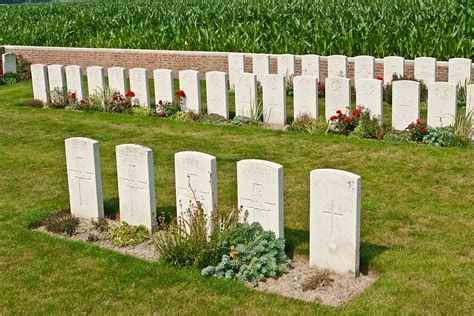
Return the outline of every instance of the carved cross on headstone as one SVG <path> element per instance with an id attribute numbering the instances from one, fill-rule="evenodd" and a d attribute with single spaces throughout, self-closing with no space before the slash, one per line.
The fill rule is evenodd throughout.
<path id="1" fill-rule="evenodd" d="M 136 177 L 136 165 L 129 164 L 129 168 L 128 177 L 126 178 L 119 178 L 122 183 L 128 190 L 130 198 L 130 202 L 131 216 L 135 215 L 134 214 L 134 203 L 133 203 L 135 192 L 139 190 L 145 190 L 147 185 L 147 183 L 143 181 L 139 181 Z"/>
<path id="2" fill-rule="evenodd" d="M 335 216 L 340 217 L 344 216 L 343 215 L 342 213 L 339 213 L 334 210 L 334 201 L 331 201 L 331 206 L 330 211 L 325 211 L 321 212 L 330 216 L 331 216 L 331 236 L 333 232 L 333 221 Z"/>
<path id="3" fill-rule="evenodd" d="M 76 158 L 76 169 L 69 169 L 73 177 L 73 179 L 77 180 L 79 191 L 79 201 L 81 206 L 83 206 L 83 193 L 82 189 L 81 182 L 88 181 L 92 179 L 93 174 L 92 172 L 88 172 L 85 170 L 84 161 L 84 157 L 78 156 Z"/>
<path id="4" fill-rule="evenodd" d="M 252 215 L 252 221 L 254 221 L 258 218 L 257 213 L 262 212 L 271 212 L 271 208 L 275 206 L 275 203 L 268 202 L 263 200 L 263 185 L 258 183 L 252 183 L 252 191 L 251 196 L 247 197 L 241 197 L 241 200 L 247 202 L 246 207 L 248 211 L 251 211 Z"/>

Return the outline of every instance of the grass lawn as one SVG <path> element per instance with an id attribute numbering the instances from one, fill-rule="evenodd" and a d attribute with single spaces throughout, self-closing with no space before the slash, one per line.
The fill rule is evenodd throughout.
<path id="1" fill-rule="evenodd" d="M 474 151 L 455 148 L 440 148 L 410 144 L 394 144 L 382 141 L 360 140 L 330 135 L 319 136 L 270 130 L 254 127 L 216 126 L 118 114 L 73 112 L 22 107 L 21 103 L 32 98 L 31 82 L 24 82 L 11 87 L 0 86 L 0 314 L 66 314 L 89 313 L 100 314 L 131 313 L 135 314 L 162 313 L 189 314 L 255 313 L 276 314 L 284 313 L 325 314 L 331 313 L 362 314 L 468 314 L 472 313 L 474 221 Z M 255 291 L 239 283 L 201 277 L 198 271 L 177 269 L 160 263 L 150 263 L 88 244 L 64 240 L 28 230 L 28 225 L 68 205 L 67 180 L 64 151 L 64 139 L 76 136 L 90 137 L 100 142 L 104 198 L 108 213 L 117 208 L 117 186 L 114 146 L 125 143 L 137 143 L 153 148 L 154 154 L 157 203 L 158 212 L 174 212 L 175 200 L 173 154 L 183 150 L 196 150 L 217 156 L 219 201 L 220 205 L 233 205 L 236 201 L 236 161 L 251 158 L 265 159 L 282 164 L 285 169 L 285 234 L 290 248 L 300 253 L 308 253 L 309 205 L 309 172 L 316 168 L 338 168 L 362 175 L 361 244 L 361 266 L 380 273 L 378 281 L 365 292 L 343 307 L 335 309 Z"/>

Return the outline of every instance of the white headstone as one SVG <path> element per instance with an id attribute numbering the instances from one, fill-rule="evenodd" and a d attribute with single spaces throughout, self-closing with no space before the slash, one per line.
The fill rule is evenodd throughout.
<path id="1" fill-rule="evenodd" d="M 347 76 L 347 57 L 342 55 L 332 55 L 327 57 L 328 77 L 342 77 L 346 78 Z"/>
<path id="2" fill-rule="evenodd" d="M 101 175 L 99 145 L 97 141 L 88 138 L 78 137 L 65 139 L 65 143 L 68 183 L 71 213 L 76 216 L 89 219 L 103 217 L 104 214 Z"/>
<path id="3" fill-rule="evenodd" d="M 235 107 L 236 115 L 241 116 L 250 117 L 257 107 L 257 77 L 255 74 L 245 73 L 241 73 L 238 77 L 235 83 Z"/>
<path id="4" fill-rule="evenodd" d="M 132 104 L 140 106 L 149 109 L 150 107 L 150 98 L 149 87 L 148 74 L 148 70 L 143 68 L 134 68 L 129 70 L 130 82 L 130 90 L 135 93 L 135 97 L 132 98 Z"/>
<path id="5" fill-rule="evenodd" d="M 86 69 L 87 75 L 88 91 L 88 95 L 90 96 L 94 95 L 103 91 L 105 86 L 105 71 L 103 67 L 97 66 L 91 66 Z"/>
<path id="6" fill-rule="evenodd" d="M 245 72 L 245 55 L 242 53 L 229 53 L 228 56 L 228 62 L 229 80 L 229 84 L 231 89 L 235 89 L 235 82 L 239 76 L 239 74 Z"/>
<path id="7" fill-rule="evenodd" d="M 361 182 L 360 176 L 349 172 L 331 169 L 317 169 L 310 172 L 310 265 L 334 271 L 343 274 L 348 273 L 354 276 L 358 276 L 359 270 L 360 228 Z"/>
<path id="8" fill-rule="evenodd" d="M 61 65 L 59 65 L 53 64 L 55 65 L 50 65 L 49 64 L 48 69 L 49 87 L 51 92 L 56 89 L 59 89 L 62 93 L 66 88 L 65 67 Z"/>
<path id="9" fill-rule="evenodd" d="M 392 81 L 394 73 L 398 76 L 404 76 L 404 63 L 405 61 L 403 57 L 393 56 L 389 56 L 384 58 L 384 82 L 385 84 L 393 82 Z"/>
<path id="10" fill-rule="evenodd" d="M 116 146 L 117 169 L 120 213 L 120 220 L 126 222 L 131 225 L 145 225 L 150 231 L 156 222 L 156 210 L 154 178 L 153 153 L 151 149 L 146 147 L 134 144 L 124 144 Z"/>
<path id="11" fill-rule="evenodd" d="M 431 57 L 419 57 L 415 58 L 414 65 L 414 75 L 416 80 L 422 80 L 426 84 L 436 81 L 436 71 L 437 73 L 436 59 Z"/>
<path id="12" fill-rule="evenodd" d="M 277 73 L 286 77 L 293 76 L 295 75 L 295 56 L 290 54 L 281 54 L 283 55 L 278 55 L 277 60 Z"/>
<path id="13" fill-rule="evenodd" d="M 463 58 L 453 58 L 449 59 L 448 66 L 449 64 L 448 73 L 448 82 L 454 83 L 456 84 L 460 83 L 464 85 L 467 81 L 468 84 L 471 79 L 471 75 L 472 63 L 471 59 Z"/>
<path id="14" fill-rule="evenodd" d="M 351 106 L 351 99 L 350 80 L 346 78 L 338 77 L 327 77 L 325 83 L 326 88 L 325 101 L 325 114 L 326 120 L 329 120 L 331 116 L 336 115 L 336 111 L 340 110 L 343 112 L 349 107 Z"/>
<path id="15" fill-rule="evenodd" d="M 168 69 L 158 69 L 153 71 L 154 80 L 155 100 L 155 104 L 159 104 L 159 101 L 166 102 L 174 102 L 174 86 L 173 71 Z"/>
<path id="16" fill-rule="evenodd" d="M 407 80 L 398 80 L 392 82 L 392 127 L 397 130 L 405 130 L 409 124 L 416 121 L 420 116 L 420 83 L 415 81 Z"/>
<path id="17" fill-rule="evenodd" d="M 10 73 L 17 73 L 16 59 L 16 55 L 13 53 L 5 53 L 3 54 L 2 55 L 2 66 L 3 74 Z"/>
<path id="18" fill-rule="evenodd" d="M 369 110 L 372 117 L 378 117 L 382 123 L 383 121 L 383 82 L 379 80 L 375 79 L 360 79 L 357 83 L 358 88 L 356 92 L 356 106 L 362 106 Z"/>
<path id="19" fill-rule="evenodd" d="M 47 66 L 42 64 L 31 64 L 31 73 L 34 99 L 42 101 L 44 103 L 49 103 L 49 86 L 47 72 Z"/>
<path id="20" fill-rule="evenodd" d="M 112 68 L 108 68 L 108 84 L 111 90 L 114 91 L 119 92 L 122 96 L 123 94 L 124 97 L 127 92 L 128 88 L 127 89 L 126 74 L 126 69 L 121 67 L 110 67 Z"/>
<path id="21" fill-rule="evenodd" d="M 307 115 L 314 119 L 318 119 L 318 81 L 317 77 L 305 75 L 294 77 L 294 117 L 296 121 L 300 116 Z"/>
<path id="22" fill-rule="evenodd" d="M 257 74 L 257 80 L 260 81 L 262 80 L 264 75 L 266 75 L 270 73 L 270 56 L 266 54 L 254 54 L 253 56 L 252 54 L 253 74 Z"/>
<path id="23" fill-rule="evenodd" d="M 434 82 L 428 85 L 428 100 L 427 121 L 427 125 L 433 127 L 441 127 L 453 125 L 455 121 L 457 101 L 456 87 L 456 83 L 440 82 Z"/>
<path id="24" fill-rule="evenodd" d="M 286 105 L 286 88 L 285 77 L 280 74 L 270 74 L 262 77 L 263 111 L 263 118 L 264 122 L 270 124 L 285 125 L 287 120 Z"/>
<path id="25" fill-rule="evenodd" d="M 307 76 L 311 76 L 316 77 L 318 81 L 320 77 L 320 57 L 317 55 L 303 55 L 301 57 L 302 71 L 302 75 Z"/>
<path id="26" fill-rule="evenodd" d="M 66 77 L 68 92 L 71 93 L 75 92 L 76 93 L 76 97 L 79 101 L 84 99 L 84 93 L 83 74 L 82 67 L 80 66 L 74 65 L 70 65 L 65 67 Z"/>
<path id="27" fill-rule="evenodd" d="M 354 78 L 355 82 L 356 82 L 361 79 L 373 79 L 375 74 L 375 61 L 374 57 L 370 56 L 356 56 L 354 59 Z"/>
<path id="28" fill-rule="evenodd" d="M 200 202 L 208 220 L 217 204 L 217 169 L 215 157 L 204 153 L 191 151 L 184 151 L 175 154 L 175 173 L 176 199 L 177 215 L 188 221 L 187 212 L 191 204 L 196 205 L 196 202 Z"/>
<path id="29" fill-rule="evenodd" d="M 241 222 L 247 221 L 248 223 L 257 222 L 266 230 L 270 230 L 274 232 L 277 238 L 284 238 L 284 173 L 283 166 L 269 161 L 249 159 L 250 160 L 242 160 L 237 162 L 238 207 L 242 209 L 243 213 L 239 215 Z"/>
<path id="30" fill-rule="evenodd" d="M 206 72 L 206 86 L 207 108 L 207 113 L 211 114 L 217 114 L 229 119 L 229 106 L 228 89 L 228 85 L 227 74 L 223 72 L 216 71 Z"/>
<path id="31" fill-rule="evenodd" d="M 186 96 L 184 99 L 183 110 L 186 111 L 192 111 L 196 113 L 201 113 L 201 98 L 200 85 L 199 72 L 194 70 L 185 70 L 179 72 L 179 82 L 180 90 L 183 90 Z"/>

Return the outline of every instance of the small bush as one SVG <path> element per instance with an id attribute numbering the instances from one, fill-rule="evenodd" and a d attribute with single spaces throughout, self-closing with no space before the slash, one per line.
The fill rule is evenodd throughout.
<path id="1" fill-rule="evenodd" d="M 322 269 L 318 269 L 310 275 L 303 283 L 302 286 L 302 290 L 304 291 L 315 290 L 320 287 L 320 286 L 325 287 L 329 286 L 335 280 L 330 277 L 330 274 L 328 270 Z"/>
<path id="2" fill-rule="evenodd" d="M 181 111 L 181 103 L 180 101 L 170 102 L 165 102 L 159 101 L 159 102 L 155 107 L 155 114 L 160 117 L 170 117 L 174 116 L 177 112 Z"/>
<path id="3" fill-rule="evenodd" d="M 472 83 L 471 81 L 466 79 L 465 82 L 461 83 L 458 83 L 457 88 L 457 105 L 458 107 L 462 107 L 466 106 L 467 98 L 467 86 Z"/>
<path id="4" fill-rule="evenodd" d="M 423 143 L 428 144 L 426 145 L 445 147 L 449 146 L 450 143 L 452 139 L 453 135 L 451 125 L 446 127 L 434 128 L 428 127 L 426 135 L 423 138 Z"/>
<path id="5" fill-rule="evenodd" d="M 249 282 L 255 286 L 261 281 L 269 277 L 275 277 L 288 267 L 290 261 L 285 252 L 285 240 L 276 238 L 274 232 L 264 230 L 259 223 L 254 223 L 250 224 L 239 224 L 221 241 L 221 245 L 228 251 L 223 255 L 221 261 L 216 265 L 211 265 L 201 270 L 201 274 L 205 276 L 213 276 L 221 278 L 232 279 Z"/>
<path id="6" fill-rule="evenodd" d="M 387 128 L 382 124 L 380 123 L 380 119 L 371 115 L 369 110 L 362 107 L 359 107 L 360 114 L 358 118 L 357 126 L 351 134 L 353 136 L 360 138 L 383 139 L 385 133 Z"/>
<path id="7" fill-rule="evenodd" d="M 69 208 L 61 211 L 46 218 L 42 223 L 45 227 L 47 231 L 58 234 L 65 234 L 71 237 L 75 233 L 76 229 L 79 224 L 79 219 L 71 214 Z"/>
<path id="8" fill-rule="evenodd" d="M 414 142 L 422 142 L 427 134 L 428 133 L 427 124 L 419 119 L 418 119 L 414 122 L 410 123 L 406 129 L 407 130 L 408 130 L 410 136 L 410 140 Z"/>
<path id="9" fill-rule="evenodd" d="M 296 119 L 294 122 L 292 122 L 288 129 L 289 130 L 297 131 L 302 132 L 322 134 L 327 134 L 330 130 L 330 125 L 323 116 L 320 116 L 319 121 L 313 118 L 306 114 L 304 114 Z"/>
<path id="10" fill-rule="evenodd" d="M 457 113 L 455 120 L 455 123 L 452 128 L 452 138 L 448 146 L 456 147 L 460 147 L 467 148 L 471 146 L 471 136 L 474 132 L 473 125 L 474 120 L 472 111 L 464 115 L 464 110 Z"/>
<path id="11" fill-rule="evenodd" d="M 151 116 L 152 113 L 150 109 L 144 107 L 138 106 L 132 108 L 132 112 L 134 115 L 146 117 Z"/>
<path id="12" fill-rule="evenodd" d="M 31 64 L 26 58 L 21 55 L 18 55 L 17 58 L 17 71 L 20 76 L 22 81 L 30 80 L 31 78 Z"/>
<path id="13" fill-rule="evenodd" d="M 103 218 L 99 218 L 96 220 L 91 220 L 92 226 L 93 224 L 94 229 L 102 233 L 107 232 L 108 232 L 109 228 L 109 223 L 106 218 L 105 218 L 101 217 Z"/>
<path id="14" fill-rule="evenodd" d="M 398 131 L 393 130 L 386 132 L 384 136 L 383 137 L 384 140 L 391 142 L 399 143 L 410 142 L 410 136 L 409 132 L 405 131 Z"/>
<path id="15" fill-rule="evenodd" d="M 51 102 L 50 106 L 54 108 L 63 109 L 67 106 L 69 105 L 69 95 L 66 88 L 60 89 L 62 88 L 56 87 L 51 91 L 50 96 L 50 102 Z"/>
<path id="16" fill-rule="evenodd" d="M 142 225 L 138 226 L 134 226 L 130 225 L 123 221 L 121 226 L 117 226 L 111 227 L 108 231 L 108 236 L 114 245 L 121 247 L 128 246 L 136 246 L 144 241 L 149 238 L 149 233 L 147 228 Z"/>
<path id="17" fill-rule="evenodd" d="M 234 117 L 232 121 L 231 121 L 233 125 L 239 126 L 252 125 L 256 125 L 260 124 L 256 122 L 251 119 L 251 118 L 244 116 L 243 116 L 238 115 Z"/>
<path id="18" fill-rule="evenodd" d="M 220 125 L 224 124 L 228 124 L 230 122 L 226 118 L 220 115 L 216 114 L 203 114 L 199 116 L 198 121 L 199 122 L 207 124 Z"/>
<path id="19" fill-rule="evenodd" d="M 188 122 L 197 121 L 199 117 L 199 114 L 192 111 L 178 111 L 171 117 L 174 119 L 178 121 L 184 122 Z"/>
<path id="20" fill-rule="evenodd" d="M 347 111 L 343 114 L 341 110 L 336 110 L 336 115 L 330 117 L 330 120 L 333 133 L 334 131 L 336 134 L 349 135 L 357 126 L 359 121 L 362 114 L 362 109 L 358 107 L 353 110 L 352 112 L 350 108 L 347 108 Z"/>
<path id="21" fill-rule="evenodd" d="M 3 83 L 6 85 L 13 85 L 17 83 L 21 82 L 21 78 L 19 74 L 18 73 L 6 72 L 8 73 L 3 74 Z"/>

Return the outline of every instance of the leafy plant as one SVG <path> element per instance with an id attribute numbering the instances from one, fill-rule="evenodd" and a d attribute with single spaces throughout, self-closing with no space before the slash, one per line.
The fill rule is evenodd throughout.
<path id="1" fill-rule="evenodd" d="M 410 136 L 410 140 L 416 142 L 420 142 L 424 141 L 424 137 L 428 134 L 427 124 L 419 119 L 418 119 L 414 122 L 410 123 L 406 129 L 409 132 Z"/>
<path id="2" fill-rule="evenodd" d="M 138 106 L 134 106 L 136 107 L 132 107 L 132 112 L 134 115 L 146 117 L 151 116 L 152 113 L 150 109 L 144 107 Z"/>
<path id="3" fill-rule="evenodd" d="M 108 231 L 110 227 L 109 223 L 106 218 L 101 217 L 96 220 L 91 220 L 91 224 L 93 225 L 94 229 L 102 233 L 107 232 L 109 232 Z"/>
<path id="4" fill-rule="evenodd" d="M 356 127 L 360 118 L 362 113 L 360 108 L 357 108 L 352 111 L 348 107 L 346 113 L 342 113 L 342 110 L 337 110 L 335 115 L 330 117 L 331 126 L 333 131 L 338 134 L 349 135 Z"/>
<path id="5" fill-rule="evenodd" d="M 171 117 L 174 119 L 178 121 L 187 122 L 197 121 L 200 115 L 192 111 L 178 111 Z"/>
<path id="6" fill-rule="evenodd" d="M 423 138 L 423 143 L 433 146 L 438 146 L 445 147 L 449 146 L 449 145 L 452 140 L 453 135 L 451 126 L 447 126 L 445 127 L 433 128 L 429 127 L 427 128 L 427 132 L 425 136 Z"/>
<path id="7" fill-rule="evenodd" d="M 75 233 L 76 229 L 79 224 L 79 219 L 71 214 L 69 209 L 64 209 L 57 213 L 51 215 L 44 219 L 42 223 L 45 227 L 46 230 L 57 234 L 65 234 L 71 237 Z"/>
<path id="8" fill-rule="evenodd" d="M 117 96 L 112 89 L 108 86 L 104 86 L 101 90 L 101 88 L 96 89 L 92 95 L 91 94 L 87 100 L 87 102 L 90 110 L 106 111 L 109 107 L 110 103 L 113 99 L 114 96 Z"/>
<path id="9" fill-rule="evenodd" d="M 160 100 L 158 104 L 155 107 L 155 114 L 160 117 L 170 117 L 174 116 L 177 112 L 181 111 L 181 102 L 163 102 Z"/>
<path id="10" fill-rule="evenodd" d="M 380 123 L 380 119 L 371 115 L 369 110 L 359 106 L 360 113 L 357 125 L 351 135 L 360 138 L 368 138 L 383 139 L 386 129 L 384 125 Z"/>
<path id="11" fill-rule="evenodd" d="M 323 116 L 320 116 L 318 121 L 306 114 L 303 115 L 298 117 L 295 121 L 291 123 L 288 129 L 289 130 L 304 132 L 311 133 L 323 134 L 327 134 L 330 130 L 330 125 Z"/>
<path id="12" fill-rule="evenodd" d="M 137 226 L 133 226 L 123 221 L 121 226 L 116 226 L 109 228 L 108 232 L 108 236 L 114 245 L 121 247 L 130 246 L 136 246 L 144 241 L 149 238 L 149 233 L 147 228 L 143 225 Z"/>
<path id="13" fill-rule="evenodd" d="M 242 126 L 249 125 L 258 124 L 250 118 L 249 117 L 237 115 L 232 120 L 232 124 L 236 125 L 237 126 Z"/>
<path id="14" fill-rule="evenodd" d="M 400 143 L 409 142 L 411 141 L 410 134 L 410 133 L 406 131 L 401 131 L 392 130 L 388 131 L 384 134 L 383 139 L 390 142 Z"/>
<path id="15" fill-rule="evenodd" d="M 457 106 L 460 107 L 466 106 L 467 100 L 467 86 L 472 83 L 471 82 L 470 80 L 465 80 L 465 82 L 457 84 Z"/>
<path id="16" fill-rule="evenodd" d="M 311 290 L 314 290 L 320 287 L 325 287 L 329 285 L 335 281 L 330 276 L 330 275 L 329 271 L 325 269 L 318 269 L 315 271 L 303 282 L 302 287 L 303 292 Z"/>
<path id="17" fill-rule="evenodd" d="M 471 146 L 471 138 L 474 132 L 473 125 L 474 120 L 472 111 L 466 114 L 462 111 L 459 111 L 456 116 L 454 125 L 452 127 L 452 137 L 449 143 L 449 146 L 454 147 L 461 147 L 466 148 Z"/>
<path id="18" fill-rule="evenodd" d="M 249 282 L 255 286 L 261 281 L 269 277 L 275 277 L 289 266 L 290 261 L 285 252 L 285 243 L 284 239 L 277 239 L 273 231 L 265 231 L 260 224 L 255 222 L 251 224 L 238 224 L 227 237 L 220 242 L 227 249 L 227 253 L 223 255 L 219 264 L 206 267 L 200 272 L 205 276 L 213 276 L 221 278 L 232 279 Z"/>
<path id="19" fill-rule="evenodd" d="M 12 85 L 20 82 L 21 80 L 21 78 L 19 74 L 17 73 L 8 72 L 4 74 L 3 75 L 3 83 L 6 85 Z"/>
<path id="20" fill-rule="evenodd" d="M 50 96 L 50 102 L 51 107 L 55 108 L 59 108 L 62 109 L 69 105 L 69 95 L 66 88 L 62 88 L 56 87 L 51 91 Z"/>
<path id="21" fill-rule="evenodd" d="M 114 91 L 112 97 L 107 106 L 106 109 L 107 112 L 126 113 L 132 113 L 134 105 L 132 103 L 132 98 L 135 97 L 135 93 L 132 91 L 128 91 L 125 96 L 121 95 L 120 92 Z"/>
<path id="22" fill-rule="evenodd" d="M 227 124 L 230 122 L 226 118 L 220 115 L 212 113 L 213 114 L 201 114 L 198 119 L 197 121 L 202 123 L 209 124 L 218 125 Z"/>
<path id="23" fill-rule="evenodd" d="M 293 82 L 294 76 L 292 75 L 287 75 L 285 76 L 286 86 L 286 95 L 289 96 L 293 96 L 294 94 L 294 80 Z"/>

